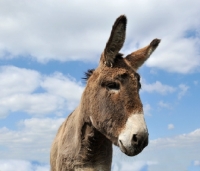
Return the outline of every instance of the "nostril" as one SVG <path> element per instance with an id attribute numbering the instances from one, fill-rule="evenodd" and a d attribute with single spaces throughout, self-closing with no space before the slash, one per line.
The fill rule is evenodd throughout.
<path id="1" fill-rule="evenodd" d="M 137 134 L 133 134 L 132 141 L 133 142 L 137 142 L 138 141 Z"/>

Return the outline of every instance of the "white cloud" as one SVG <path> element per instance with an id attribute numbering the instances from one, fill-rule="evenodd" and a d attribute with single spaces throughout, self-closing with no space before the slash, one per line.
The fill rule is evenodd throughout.
<path id="1" fill-rule="evenodd" d="M 149 149 L 151 152 L 153 159 L 156 159 L 159 163 L 163 163 L 162 164 L 154 166 L 149 170 L 151 171 L 155 170 L 153 171 L 161 170 L 165 171 L 172 170 L 183 170 L 187 168 L 192 160 L 199 157 L 200 149 L 200 129 L 198 129 L 188 134 L 184 134 L 171 138 L 163 138 L 151 141 L 150 147 Z M 168 166 L 168 164 L 169 163 L 172 165 Z"/>
<path id="2" fill-rule="evenodd" d="M 0 92 L 0 97 L 3 97 L 14 94 L 29 93 L 33 92 L 39 85 L 40 84 L 41 76 L 37 71 L 21 68 L 19 68 L 11 66 L 1 66 L 0 69 L 0 79 L 1 81 L 0 88 L 5 90 Z"/>
<path id="3" fill-rule="evenodd" d="M 12 58 L 22 56 L 30 56 L 40 62 L 45 62 L 53 59 L 61 61 L 78 60 L 86 61 L 87 60 L 98 60 L 110 33 L 111 27 L 115 19 L 121 14 L 126 14 L 128 18 L 127 33 L 127 39 L 123 51 L 129 53 L 139 47 L 142 47 L 149 43 L 152 39 L 157 37 L 163 40 L 155 53 L 147 62 L 147 66 L 160 68 L 172 72 L 188 73 L 199 69 L 200 63 L 199 52 L 200 40 L 199 35 L 200 31 L 199 20 L 200 13 L 199 6 L 199 0 L 183 1 L 164 0 L 161 4 L 159 0 L 131 2 L 117 1 L 108 1 L 103 0 L 98 2 L 87 0 L 83 2 L 79 1 L 71 1 L 35 0 L 32 4 L 21 0 L 17 3 L 13 0 L 9 1 L 0 1 L 0 58 Z"/>
<path id="4" fill-rule="evenodd" d="M 159 101 L 158 105 L 163 108 L 171 109 L 172 108 L 171 105 L 165 102 L 161 101 Z"/>
<path id="5" fill-rule="evenodd" d="M 166 95 L 168 93 L 172 93 L 177 89 L 171 86 L 162 84 L 160 81 L 156 81 L 155 83 L 149 84 L 148 84 L 143 81 L 142 86 L 142 91 L 145 91 L 150 93 L 155 92 L 160 93 L 158 94 Z"/>
<path id="6" fill-rule="evenodd" d="M 112 166 L 112 170 L 115 171 L 142 171 L 143 169 L 147 170 L 144 168 L 148 168 L 149 166 L 157 164 L 156 162 L 149 161 L 145 162 L 147 161 L 141 161 L 125 162 L 126 161 L 119 163 L 121 162 L 116 162 L 114 161 Z"/>
<path id="7" fill-rule="evenodd" d="M 187 91 L 188 91 L 189 87 L 183 84 L 180 84 L 179 87 L 180 91 L 178 95 L 178 99 L 180 99 L 184 96 Z"/>
<path id="8" fill-rule="evenodd" d="M 63 109 L 65 104 L 65 99 L 60 98 L 47 93 L 39 93 L 37 94 L 13 94 L 13 95 L 2 98 L 1 99 L 0 106 L 1 106 L 6 109 L 7 114 L 9 114 L 9 112 L 23 111 L 29 114 L 40 115 L 51 114 L 52 112 L 61 111 L 61 113 Z"/>
<path id="9" fill-rule="evenodd" d="M 0 148 L 3 149 L 7 149 L 6 151 L 2 149 L 0 159 L 8 159 L 29 160 L 34 161 L 47 162 L 49 161 L 49 157 L 50 147 L 54 137 L 55 137 L 58 128 L 64 120 L 64 118 L 32 118 L 30 119 L 26 119 L 19 122 L 19 130 L 11 130 L 5 127 L 1 128 L 0 129 L 0 133 L 1 137 L 0 142 Z"/>
<path id="10" fill-rule="evenodd" d="M 194 163 L 195 166 L 200 166 L 200 161 L 199 160 L 195 160 Z"/>
<path id="11" fill-rule="evenodd" d="M 0 170 L 3 171 L 16 171 L 16 168 L 19 171 L 49 171 L 49 165 L 44 165 L 32 164 L 31 162 L 23 160 L 0 160 Z"/>
<path id="12" fill-rule="evenodd" d="M 184 84 L 181 84 L 176 87 L 173 87 L 169 85 L 166 85 L 162 83 L 159 81 L 157 81 L 153 83 L 147 83 L 143 78 L 142 80 L 142 92 L 155 93 L 153 92 L 158 93 L 162 95 L 166 95 L 170 93 L 174 93 L 174 92 L 178 91 L 178 99 L 180 100 L 187 92 L 189 88 L 190 87 Z M 170 104 L 166 103 L 162 101 L 159 101 L 158 105 L 161 107 L 171 109 L 171 108 Z"/>
<path id="13" fill-rule="evenodd" d="M 163 138 L 162 140 L 162 138 L 154 140 L 151 142 L 153 146 L 156 146 L 156 144 L 159 144 L 159 148 L 165 147 L 167 145 L 169 147 L 190 147 L 193 142 L 194 144 L 200 142 L 200 138 L 199 140 L 200 134 L 200 129 L 196 129 L 196 130 L 192 132 L 187 134 L 183 134 L 175 137 L 173 138 Z M 181 142 L 183 143 L 180 143 Z"/>
<path id="14" fill-rule="evenodd" d="M 31 165 L 30 163 L 26 161 L 10 160 L 0 160 L 0 167 L 2 171 L 12 171 L 16 170 L 16 168 L 21 171 L 31 171 L 32 169 L 31 170 Z"/>
<path id="15" fill-rule="evenodd" d="M 168 124 L 168 129 L 170 130 L 174 129 L 174 125 L 172 124 Z"/>
<path id="16" fill-rule="evenodd" d="M 45 77 L 44 81 L 41 84 L 42 88 L 44 88 L 49 93 L 58 96 L 62 97 L 68 101 L 67 105 L 68 109 L 74 109 L 74 108 L 77 104 L 77 100 L 78 102 L 83 91 L 83 87 L 82 85 L 72 78 L 71 79 L 67 77 L 60 73 L 55 73 L 53 76 L 49 77 Z"/>
<path id="17" fill-rule="evenodd" d="M 144 112 L 145 115 L 150 116 L 151 116 L 150 112 L 151 108 L 150 104 L 145 104 L 143 108 Z"/>
<path id="18" fill-rule="evenodd" d="M 71 110 L 75 108 L 78 104 L 81 95 L 83 90 L 83 86 L 79 82 L 60 73 L 56 73 L 52 75 L 45 76 L 36 71 L 27 69 L 19 68 L 11 66 L 0 67 L 0 77 L 1 81 L 0 88 L 5 91 L 0 91 L 0 106 L 2 110 L 0 112 L 0 118 L 6 117 L 10 112 L 23 111 L 29 114 L 42 115 L 54 113 L 59 115 L 62 114 L 67 110 Z M 38 89 L 42 89 L 44 92 L 37 92 Z"/>

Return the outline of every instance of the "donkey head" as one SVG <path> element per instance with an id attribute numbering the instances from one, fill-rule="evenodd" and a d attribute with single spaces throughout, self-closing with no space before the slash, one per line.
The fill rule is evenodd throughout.
<path id="1" fill-rule="evenodd" d="M 125 38 L 126 25 L 127 21 L 126 17 L 122 14 L 115 22 L 112 29 L 110 37 L 103 52 L 98 66 L 95 70 L 88 73 L 87 85 L 83 94 L 81 103 L 84 110 L 85 115 L 87 115 L 88 120 L 93 126 L 96 129 L 108 138 L 111 142 L 120 147 L 121 151 L 130 156 L 138 155 L 148 144 L 148 132 L 144 118 L 143 109 L 139 94 L 139 91 L 141 87 L 140 82 L 140 76 L 136 71 L 148 58 L 161 41 L 159 39 L 155 39 L 147 46 L 128 55 L 124 59 L 119 52 L 123 45 Z"/>

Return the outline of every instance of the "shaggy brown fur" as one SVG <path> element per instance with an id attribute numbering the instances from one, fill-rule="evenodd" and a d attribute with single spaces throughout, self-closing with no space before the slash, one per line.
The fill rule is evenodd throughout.
<path id="1" fill-rule="evenodd" d="M 125 38 L 126 23 L 127 21 L 126 17 L 122 14 L 114 23 L 110 37 L 102 54 L 99 65 L 95 70 L 91 70 L 86 74 L 87 84 L 85 89 L 82 95 L 80 104 L 68 117 L 61 126 L 52 145 L 50 159 L 51 167 L 51 171 L 110 171 L 112 159 L 112 144 L 118 145 L 118 137 L 121 131 L 125 126 L 127 120 L 131 114 L 143 112 L 142 104 L 139 95 L 139 90 L 141 86 L 139 80 L 140 78 L 136 71 L 138 69 L 157 47 L 160 41 L 159 39 L 154 39 L 148 46 L 130 54 L 124 58 L 122 56 L 119 52 L 123 45 Z M 142 151 L 142 149 L 149 143 L 147 142 L 141 146 L 135 156 Z"/>

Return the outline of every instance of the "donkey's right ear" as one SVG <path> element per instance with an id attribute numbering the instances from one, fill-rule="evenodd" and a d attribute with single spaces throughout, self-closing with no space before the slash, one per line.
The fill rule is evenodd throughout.
<path id="1" fill-rule="evenodd" d="M 127 19 L 125 15 L 121 15 L 121 16 L 117 18 L 112 28 L 112 29 L 109 40 L 108 41 L 105 48 L 101 58 L 101 62 L 103 62 L 106 66 L 111 67 L 114 65 L 115 58 L 116 56 L 119 52 L 122 47 L 125 40 L 126 28 Z"/>

